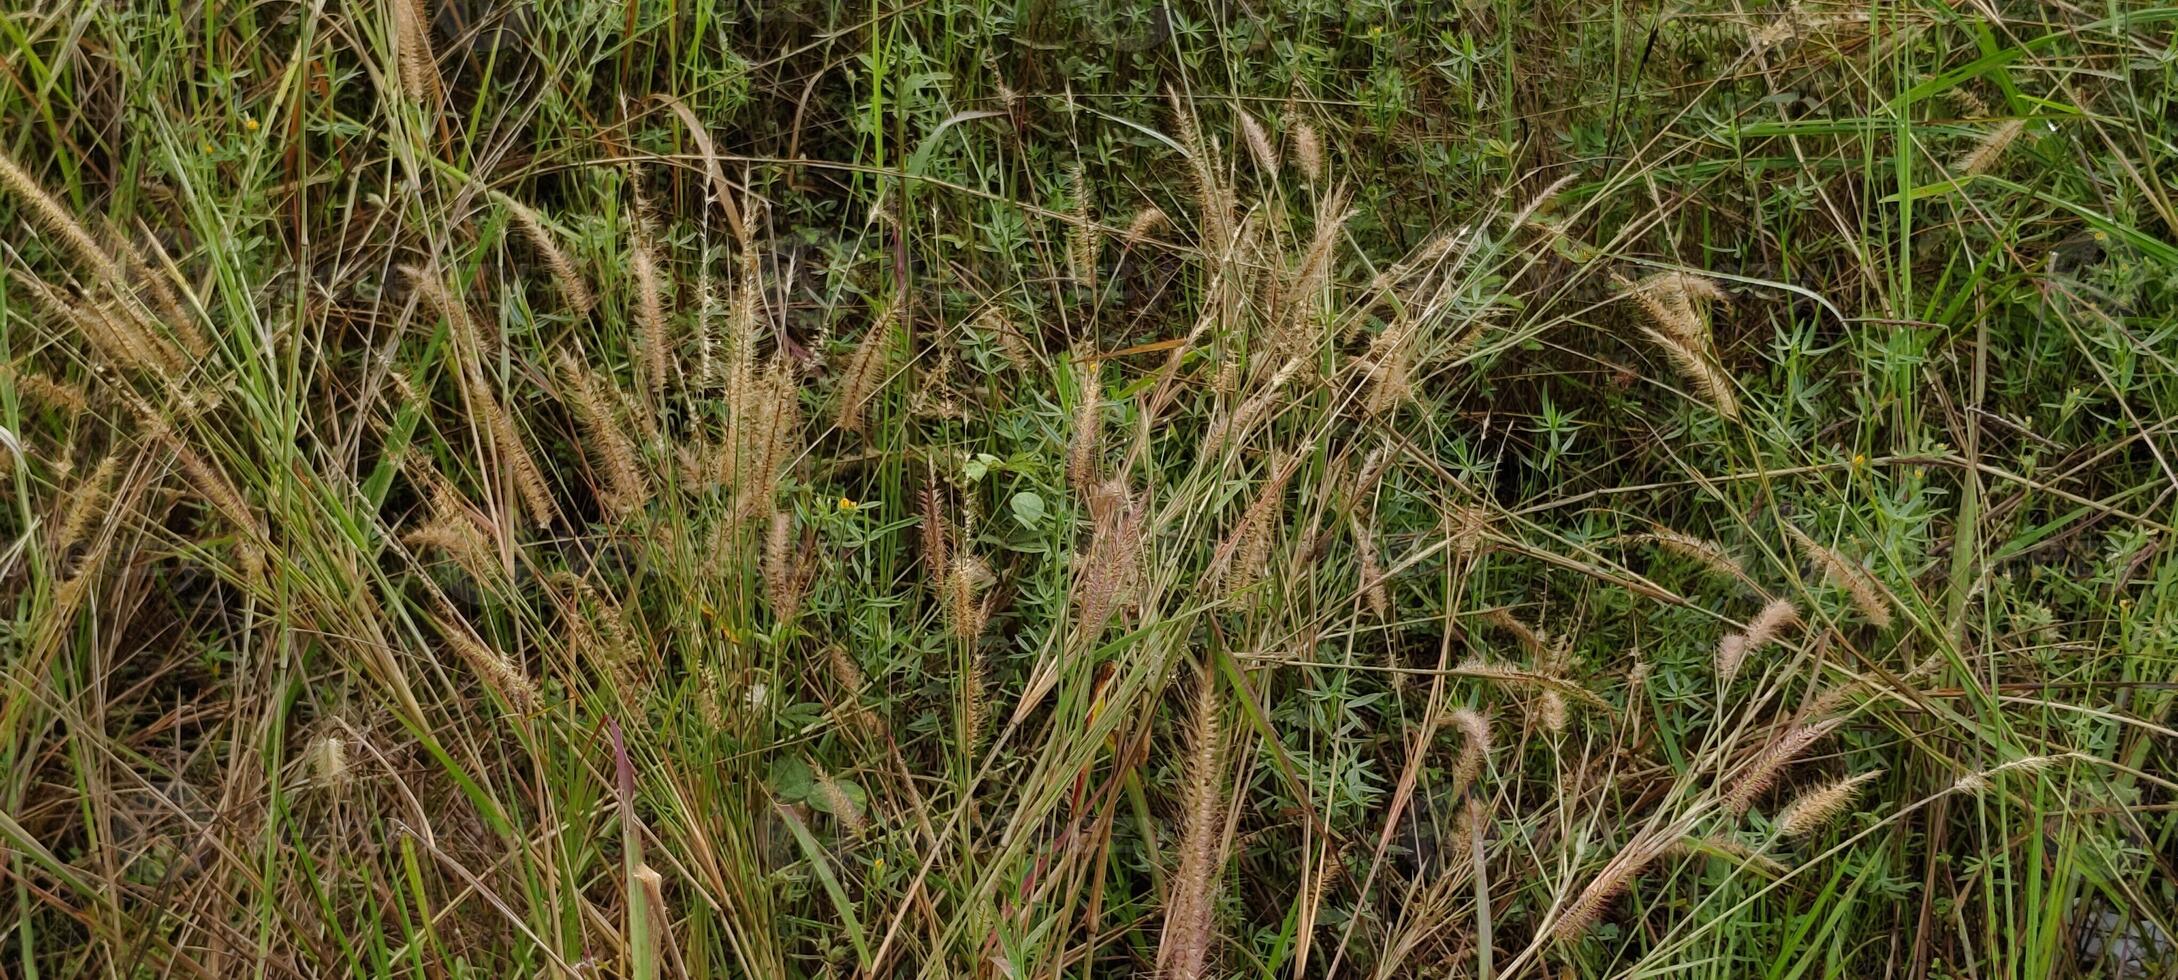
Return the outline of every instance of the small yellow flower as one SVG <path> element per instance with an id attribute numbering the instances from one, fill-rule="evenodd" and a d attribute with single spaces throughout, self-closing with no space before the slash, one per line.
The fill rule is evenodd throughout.
<path id="1" fill-rule="evenodd" d="M 260 127 L 259 122 L 252 116 L 245 116 L 243 119 L 243 125 L 246 130 L 253 132 L 257 131 Z"/>
<path id="2" fill-rule="evenodd" d="M 857 508 L 856 502 L 847 497 L 843 496 L 838 499 L 838 506 L 841 511 L 851 511 Z"/>
<path id="3" fill-rule="evenodd" d="M 1856 471 L 1865 469 L 1868 462 L 1867 455 L 1858 453 L 1851 459 L 1851 466 Z"/>

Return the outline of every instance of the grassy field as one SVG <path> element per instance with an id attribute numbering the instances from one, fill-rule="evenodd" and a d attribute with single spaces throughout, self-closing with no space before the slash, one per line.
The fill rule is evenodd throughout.
<path id="1" fill-rule="evenodd" d="M 2128 2 L 1807 4 L 1262 0 L 1242 5 L 966 0 L 310 0 L 13 0 L 0 21 L 0 977 L 302 977 L 2037 978 L 2178 976 L 2178 9 Z"/>

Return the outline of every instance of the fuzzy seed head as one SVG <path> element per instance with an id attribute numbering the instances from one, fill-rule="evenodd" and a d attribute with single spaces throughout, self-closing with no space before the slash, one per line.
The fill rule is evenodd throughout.
<path id="1" fill-rule="evenodd" d="M 1804 836 L 1821 828 L 1848 810 L 1863 785 L 1883 774 L 1881 769 L 1826 783 L 1806 791 L 1791 801 L 1780 813 L 1775 822 L 1778 832 L 1787 837 Z"/>

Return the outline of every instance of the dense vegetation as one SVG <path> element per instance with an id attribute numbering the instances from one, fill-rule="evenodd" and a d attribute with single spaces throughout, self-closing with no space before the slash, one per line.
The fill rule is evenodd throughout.
<path id="1" fill-rule="evenodd" d="M 2178 557 L 2178 84 L 2178 9 L 2124 3 L 1656 4 L 1266 0 L 1257 4 L 382 0 L 0 4 L 0 774 L 0 974 L 18 977 L 1973 977 L 2170 976 L 2178 967 Z"/>

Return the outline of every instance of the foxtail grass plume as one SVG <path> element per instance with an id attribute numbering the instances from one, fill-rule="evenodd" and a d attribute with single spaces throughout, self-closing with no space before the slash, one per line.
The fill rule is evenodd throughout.
<path id="1" fill-rule="evenodd" d="M 722 461 L 728 468 L 727 477 L 740 496 L 740 511 L 745 514 L 755 514 L 771 506 L 778 484 L 801 445 L 801 422 L 799 396 L 792 369 L 784 354 L 775 355 L 748 401 L 745 417 L 737 421 L 736 434 L 742 444 Z"/>
<path id="2" fill-rule="evenodd" d="M 90 271 L 99 283 L 111 287 L 121 283 L 120 269 L 113 257 L 100 247 L 91 232 L 52 196 L 10 156 L 0 152 L 0 189 L 12 194 L 23 203 L 23 215 L 35 226 L 48 235 L 81 266 Z"/>
<path id="3" fill-rule="evenodd" d="M 955 636 L 963 640 L 973 640 L 982 633 L 989 616 L 988 605 L 978 599 L 978 592 L 992 577 L 990 570 L 981 560 L 965 553 L 954 559 L 947 574 L 944 595 L 948 621 Z"/>
<path id="4" fill-rule="evenodd" d="M 812 789 L 825 808 L 851 836 L 859 837 L 868 830 L 868 823 L 860 805 L 846 792 L 844 784 L 812 760 L 809 764 L 813 777 Z"/>
<path id="5" fill-rule="evenodd" d="M 536 211 L 507 195 L 495 192 L 493 196 L 506 208 L 516 228 L 520 231 L 549 273 L 564 302 L 578 314 L 589 312 L 595 304 L 595 295 L 579 272 L 575 263 Z"/>
<path id="6" fill-rule="evenodd" d="M 1390 593 L 1386 583 L 1387 574 L 1378 556 L 1372 520 L 1357 516 L 1353 520 L 1356 550 L 1359 557 L 1360 590 L 1374 615 L 1381 620 L 1388 620 L 1392 613 Z"/>
<path id="7" fill-rule="evenodd" d="M 1726 302 L 1726 294 L 1710 279 L 1685 273 L 1667 271 L 1626 285 L 1621 295 L 1633 301 L 1647 319 L 1641 328 L 1721 416 L 1736 420 L 1739 410 L 1734 387 L 1717 362 L 1707 305 Z"/>
<path id="8" fill-rule="evenodd" d="M 467 506 L 441 481 L 432 487 L 431 519 L 403 534 L 402 542 L 413 550 L 432 549 L 442 552 L 464 571 L 480 582 L 492 581 L 499 566 L 490 540 Z"/>
<path id="9" fill-rule="evenodd" d="M 1892 605 L 1883 589 L 1861 565 L 1848 559 L 1838 551 L 1818 543 L 1788 524 L 1787 529 L 1800 546 L 1804 555 L 1821 570 L 1824 577 L 1833 584 L 1844 589 L 1854 606 L 1869 623 L 1880 629 L 1887 629 L 1893 622 Z"/>
<path id="10" fill-rule="evenodd" d="M 1447 724 L 1462 736 L 1462 747 L 1453 769 L 1452 787 L 1455 794 L 1473 785 L 1485 766 L 1492 747 L 1492 738 L 1488 720 L 1477 710 L 1465 707 L 1452 711 L 1447 717 Z"/>
<path id="11" fill-rule="evenodd" d="M 793 514 L 782 510 L 773 513 L 766 533 L 762 572 L 767 596 L 775 619 L 784 622 L 794 618 L 799 609 L 801 582 L 800 558 L 793 541 Z"/>
<path id="12" fill-rule="evenodd" d="M 919 547 L 921 560 L 929 583 L 935 588 L 941 588 L 951 569 L 949 558 L 949 545 L 951 522 L 941 508 L 939 491 L 934 472 L 927 479 L 919 494 L 921 509 L 919 529 Z"/>
<path id="13" fill-rule="evenodd" d="M 989 335 L 997 345 L 1001 353 L 1016 370 L 1026 371 L 1033 365 L 1035 359 L 1024 336 L 1004 309 L 994 304 L 988 307 L 976 317 L 975 323 L 978 330 Z"/>
<path id="14" fill-rule="evenodd" d="M 669 330 L 666 308 L 666 279 L 655 250 L 647 220 L 639 216 L 629 227 L 629 268 L 634 281 L 637 325 L 643 380 L 654 401 L 662 395 L 669 371 Z"/>
<path id="15" fill-rule="evenodd" d="M 585 449 L 603 472 L 605 485 L 599 490 L 599 502 L 610 516 L 621 517 L 640 509 L 651 496 L 649 482 L 638 463 L 634 445 L 600 388 L 599 378 L 569 352 L 562 351 L 558 363 L 565 398 L 585 433 Z"/>
<path id="16" fill-rule="evenodd" d="M 472 415 L 478 417 L 500 463 L 508 468 L 516 492 L 537 527 L 548 527 L 557 517 L 557 512 L 543 475 L 514 422 L 512 414 L 505 410 L 485 376 L 478 358 L 463 358 L 466 363 L 462 372 Z"/>
<path id="17" fill-rule="evenodd" d="M 128 402 L 151 438 L 162 444 L 175 464 L 207 503 L 247 537 L 261 539 L 265 531 L 257 514 L 222 470 L 204 460 L 173 428 L 170 422 L 156 412 L 138 396 L 129 394 Z"/>
<path id="18" fill-rule="evenodd" d="M 1211 149 L 1203 139 L 1193 107 L 1182 99 L 1176 90 L 1168 89 L 1167 94 L 1174 116 L 1178 143 L 1186 153 L 1196 194 L 1202 246 L 1215 253 L 1222 253 L 1231 242 L 1235 228 L 1231 193 L 1214 168 Z"/>
<path id="19" fill-rule="evenodd" d="M 1159 976 L 1176 980 L 1201 980 L 1205 975 L 1214 936 L 1213 921 L 1224 843 L 1224 744 L 1215 673 L 1206 666 L 1198 669 L 1188 752 L 1184 765 L 1184 800 L 1176 849 L 1179 856 L 1165 913 L 1157 956 Z"/>
<path id="20" fill-rule="evenodd" d="M 1325 157 L 1321 138 L 1315 127 L 1304 119 L 1296 119 L 1290 127 L 1294 138 L 1294 153 L 1293 162 L 1305 180 L 1311 183 L 1321 182 L 1325 174 Z"/>
<path id="21" fill-rule="evenodd" d="M 89 410 L 90 400 L 86 392 L 79 386 L 33 371 L 13 371 L 1 376 L 13 383 L 17 392 L 26 399 L 57 411 L 73 414 L 81 414 Z"/>
<path id="22" fill-rule="evenodd" d="M 24 287 L 21 293 L 32 301 L 32 305 L 82 338 L 101 359 L 110 365 L 169 382 L 187 373 L 189 363 L 158 334 L 146 328 L 144 321 L 116 304 L 73 298 L 27 271 L 15 279 Z"/>
<path id="23" fill-rule="evenodd" d="M 345 739 L 335 734 L 326 734 L 313 739 L 305 750 L 314 783 L 319 787 L 336 788 L 345 784 L 348 780 L 351 768 Z"/>
<path id="24" fill-rule="evenodd" d="M 1767 603 L 1749 624 L 1746 631 L 1728 634 L 1720 643 L 1716 655 L 1715 667 L 1721 683 L 1728 685 L 1736 678 L 1747 658 L 1777 638 L 1781 631 L 1797 621 L 1799 611 L 1790 601 L 1780 598 Z"/>
<path id="25" fill-rule="evenodd" d="M 1125 246 L 1131 247 L 1139 244 L 1164 225 L 1168 219 L 1164 211 L 1155 206 L 1147 206 L 1137 212 L 1130 221 L 1122 236 L 1122 241 Z"/>
<path id="26" fill-rule="evenodd" d="M 1093 191 L 1083 166 L 1077 164 L 1071 171 L 1073 205 L 1068 224 L 1068 263 L 1070 276 L 1077 284 L 1094 289 L 1098 281 L 1098 268 L 1103 234 L 1096 222 L 1092 197 Z"/>
<path id="27" fill-rule="evenodd" d="M 105 517 L 111 498 L 112 485 L 119 468 L 119 455 L 109 454 L 73 488 L 54 537 L 54 552 L 62 556 L 84 539 L 93 526 Z"/>
<path id="28" fill-rule="evenodd" d="M 159 313 L 165 325 L 191 356 L 200 360 L 210 355 L 211 344 L 198 327 L 196 320 L 185 311 L 166 274 L 151 263 L 145 255 L 117 231 L 110 231 L 109 238 L 113 243 L 109 250 L 110 254 L 119 256 L 137 282 L 151 293 L 153 306 Z M 158 249 L 155 238 L 151 247 Z"/>
<path id="29" fill-rule="evenodd" d="M 1093 357 L 1080 360 L 1079 388 L 1068 458 L 1069 481 L 1079 490 L 1085 491 L 1092 487 L 1099 476 L 1098 451 L 1101 434 L 1102 390 L 1100 384 L 1101 363 Z"/>
<path id="30" fill-rule="evenodd" d="M 1593 927 L 1610 905 L 1663 849 L 1651 845 L 1646 837 L 1637 837 L 1610 861 L 1567 906 L 1551 928 L 1550 935 L 1557 942 L 1567 942 L 1576 939 Z"/>
<path id="31" fill-rule="evenodd" d="M 1131 495 L 1123 479 L 1113 478 L 1101 482 L 1089 495 L 1091 526 L 1089 543 L 1076 562 L 1073 601 L 1078 634 L 1082 641 L 1092 641 L 1100 634 L 1113 613 L 1131 598 L 1140 577 L 1143 543 L 1142 504 Z"/>
<path id="32" fill-rule="evenodd" d="M 1364 416 L 1373 417 L 1384 414 L 1412 398 L 1412 375 L 1418 359 L 1419 322 L 1410 316 L 1400 316 L 1375 335 L 1363 366 L 1369 379 L 1362 407 Z"/>
<path id="33" fill-rule="evenodd" d="M 1280 293 L 1270 315 L 1274 322 L 1272 344 L 1281 354 L 1304 359 L 1304 364 L 1313 363 L 1316 346 L 1323 338 L 1312 321 L 1317 320 L 1330 278 L 1335 249 L 1345 225 L 1356 213 L 1348 208 L 1349 194 L 1342 189 L 1331 191 L 1319 204 L 1315 229 L 1308 246 Z"/>
<path id="34" fill-rule="evenodd" d="M 1448 532 L 1456 555 L 1463 562 L 1472 560 L 1495 545 L 1494 518 L 1484 507 L 1460 504 L 1450 507 L 1445 514 Z"/>
<path id="35" fill-rule="evenodd" d="M 1744 815 L 1758 797 L 1774 785 L 1783 771 L 1818 741 L 1842 723 L 1838 718 L 1792 727 L 1732 776 L 1723 792 L 1722 799 L 1727 810 L 1735 815 Z"/>
<path id="36" fill-rule="evenodd" d="M 430 36 L 432 19 L 426 5 L 428 0 L 392 0 L 393 34 L 399 78 L 404 93 L 434 114 L 443 100 L 443 86 Z"/>
<path id="37" fill-rule="evenodd" d="M 493 351 L 492 339 L 474 316 L 455 286 L 435 270 L 411 265 L 404 265 L 399 267 L 426 309 L 432 314 L 445 321 L 456 339 L 467 347 L 459 353 L 464 363 L 473 363 L 475 359 Z"/>
<path id="38" fill-rule="evenodd" d="M 1787 837 L 1804 836 L 1825 826 L 1848 809 L 1864 784 L 1882 775 L 1884 770 L 1876 770 L 1833 781 L 1809 789 L 1793 799 L 1779 814 L 1774 823 L 1780 835 Z"/>
<path id="39" fill-rule="evenodd" d="M 875 318 L 861 341 L 846 361 L 838 388 L 837 425 L 844 431 L 865 433 L 865 411 L 867 404 L 884 381 L 889 370 L 894 336 L 902 312 L 896 307 L 888 307 Z"/>
<path id="40" fill-rule="evenodd" d="M 1629 535 L 1627 539 L 1650 542 L 1662 550 L 1691 559 L 1718 576 L 1746 581 L 1748 575 L 1737 559 L 1718 543 L 1666 527 L 1658 526 L 1643 534 Z"/>
<path id="41" fill-rule="evenodd" d="M 1212 558 L 1209 575 L 1223 581 L 1228 595 L 1246 588 L 1254 583 L 1260 574 L 1271 543 L 1281 536 L 1278 529 L 1283 526 L 1286 489 L 1293 475 L 1299 470 L 1303 459 L 1297 457 L 1272 465 L 1269 475 Z"/>
<path id="42" fill-rule="evenodd" d="M 1264 174 L 1274 175 L 1281 169 L 1278 151 L 1267 131 L 1253 116 L 1244 110 L 1236 107 L 1235 112 L 1246 143 L 1257 165 Z"/>
<path id="43" fill-rule="evenodd" d="M 1991 169 L 2007 149 L 2026 131 L 2026 121 L 2021 119 L 2011 119 L 1999 125 L 1981 137 L 1970 151 L 1954 162 L 1951 168 L 1952 172 L 1961 176 L 1981 174 Z"/>
<path id="44" fill-rule="evenodd" d="M 441 619 L 441 631 L 452 648 L 480 679 L 503 699 L 518 713 L 526 714 L 537 708 L 539 695 L 534 683 L 522 668 L 502 653 L 487 646 L 473 635 L 467 627 L 449 619 Z"/>
<path id="45" fill-rule="evenodd" d="M 1723 834 L 1682 837 L 1666 848 L 1665 853 L 1675 856 L 1714 856 L 1728 858 L 1742 863 L 1769 877 L 1779 877 L 1788 870 L 1782 863 L 1752 848 L 1736 838 Z"/>
<path id="46" fill-rule="evenodd" d="M 1952 788 L 1953 792 L 1976 794 L 1986 791 L 1994 785 L 1993 778 L 2012 770 L 2031 773 L 2043 771 L 2069 759 L 2078 758 L 2078 753 L 2066 752 L 2057 754 L 2028 756 L 1985 770 L 1967 773 L 1956 780 Z"/>
<path id="47" fill-rule="evenodd" d="M 980 745 L 988 727 L 989 703 L 984 681 L 984 669 L 980 657 L 970 654 L 960 678 L 961 723 L 962 749 L 971 753 Z"/>

